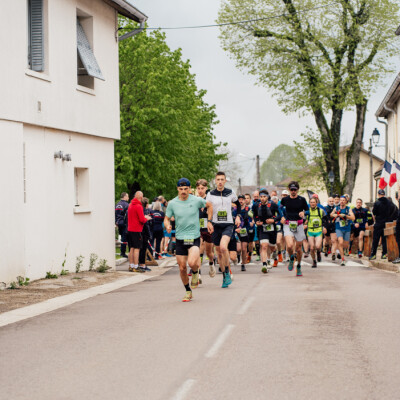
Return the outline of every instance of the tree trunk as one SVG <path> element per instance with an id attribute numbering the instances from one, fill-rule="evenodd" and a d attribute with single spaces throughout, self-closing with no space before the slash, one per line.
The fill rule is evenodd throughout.
<path id="1" fill-rule="evenodd" d="M 362 145 L 367 107 L 368 100 L 365 98 L 361 104 L 356 105 L 356 117 L 357 115 L 356 123 L 355 132 L 352 143 L 346 154 L 346 170 L 343 184 L 344 192 L 350 195 L 350 198 L 352 198 L 352 193 L 354 188 L 357 175 L 359 167 L 360 159 L 360 153 Z"/>
<path id="2" fill-rule="evenodd" d="M 129 195 L 130 199 L 133 199 L 136 192 L 140 190 L 140 184 L 137 182 L 133 182 L 135 183 L 128 183 L 128 185 L 127 185 L 129 189 Z"/>

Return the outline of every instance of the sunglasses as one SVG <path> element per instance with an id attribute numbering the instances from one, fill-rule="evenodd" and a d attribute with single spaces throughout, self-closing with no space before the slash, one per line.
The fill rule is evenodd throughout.
<path id="1" fill-rule="evenodd" d="M 291 188 L 290 191 L 297 191 L 299 189 L 295 188 Z"/>

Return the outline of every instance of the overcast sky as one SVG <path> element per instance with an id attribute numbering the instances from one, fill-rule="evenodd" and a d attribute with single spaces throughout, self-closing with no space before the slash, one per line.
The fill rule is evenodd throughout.
<path id="1" fill-rule="evenodd" d="M 255 171 L 254 162 L 250 160 L 258 154 L 264 160 L 274 148 L 282 143 L 293 144 L 293 140 L 299 140 L 301 133 L 305 131 L 307 126 L 315 127 L 314 119 L 310 117 L 302 118 L 295 114 L 288 116 L 283 114 L 268 90 L 254 85 L 255 81 L 251 76 L 244 74 L 236 68 L 234 63 L 222 49 L 218 38 L 219 28 L 204 28 L 206 29 L 166 30 L 167 42 L 171 49 L 181 48 L 185 59 L 189 59 L 199 88 L 207 90 L 207 102 L 216 105 L 216 110 L 220 124 L 214 129 L 218 141 L 227 142 L 230 149 L 238 154 L 242 153 L 249 158 L 239 157 L 244 184 L 253 184 Z M 217 18 L 220 0 L 130 0 L 131 3 L 147 15 L 149 27 L 171 27 L 213 24 Z M 381 144 L 384 140 L 384 126 L 377 123 L 374 115 L 394 78 L 390 76 L 381 86 L 374 97 L 370 99 L 365 131 L 366 143 L 374 128 L 378 128 L 382 135 Z M 343 127 L 344 141 L 349 143 L 354 131 L 354 122 L 349 114 L 345 119 Z M 378 148 L 373 151 L 382 158 L 383 149 Z"/>

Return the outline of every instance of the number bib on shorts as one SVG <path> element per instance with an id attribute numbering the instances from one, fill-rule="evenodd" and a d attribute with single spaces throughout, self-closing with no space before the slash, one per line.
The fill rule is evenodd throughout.
<path id="1" fill-rule="evenodd" d="M 192 246 L 194 243 L 194 239 L 184 239 L 184 245 L 187 246 Z"/>
<path id="2" fill-rule="evenodd" d="M 296 221 L 289 221 L 289 228 L 291 232 L 296 233 L 298 228 L 298 222 Z"/>
<path id="3" fill-rule="evenodd" d="M 239 232 L 239 234 L 242 238 L 243 237 L 247 236 L 247 232 L 246 228 L 241 228 Z"/>
<path id="4" fill-rule="evenodd" d="M 219 210 L 217 213 L 217 219 L 220 223 L 221 222 L 227 221 L 227 218 L 228 214 L 226 210 Z"/>
<path id="5" fill-rule="evenodd" d="M 207 226 L 207 219 L 205 218 L 200 218 L 200 229 L 205 229 Z"/>
<path id="6" fill-rule="evenodd" d="M 272 224 L 263 224 L 263 232 L 270 232 L 274 231 L 274 225 Z"/>

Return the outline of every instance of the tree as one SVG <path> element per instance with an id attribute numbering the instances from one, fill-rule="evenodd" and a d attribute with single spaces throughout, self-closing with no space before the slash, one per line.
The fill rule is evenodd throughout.
<path id="1" fill-rule="evenodd" d="M 261 183 L 272 182 L 276 184 L 289 177 L 294 173 L 292 172 L 299 167 L 300 160 L 305 160 L 304 155 L 297 150 L 296 147 L 285 144 L 281 144 L 275 148 L 261 166 L 260 171 L 260 175 Z"/>
<path id="2" fill-rule="evenodd" d="M 215 174 L 219 160 L 225 157 L 221 143 L 215 143 L 213 128 L 218 123 L 214 106 L 208 105 L 204 99 L 206 91 L 197 89 L 194 75 L 190 73 L 190 65 L 188 61 L 183 61 L 180 49 L 173 51 L 166 44 L 164 34 L 159 31 L 155 31 L 149 34 L 145 32 L 119 43 L 120 70 L 121 140 L 115 143 L 115 186 L 117 195 L 123 191 L 129 191 L 131 195 L 138 190 L 142 190 L 146 196 L 152 197 L 162 194 L 168 198 L 176 196 L 176 183 L 179 178 L 186 177 L 193 182 L 200 178 L 209 179 Z M 125 30 L 132 30 L 137 27 L 125 19 L 120 19 Z"/>
<path id="3" fill-rule="evenodd" d="M 359 155 L 363 139 L 368 99 L 377 83 L 388 73 L 393 71 L 393 65 L 387 61 L 398 51 L 392 44 L 395 38 L 394 31 L 398 24 L 399 4 L 394 0 L 302 0 L 226 0 L 220 8 L 219 23 L 231 23 L 239 18 L 248 22 L 221 26 L 221 38 L 224 48 L 236 61 L 239 68 L 257 77 L 258 84 L 272 90 L 285 113 L 299 111 L 313 114 L 318 129 L 324 157 L 323 177 L 326 187 L 329 187 L 328 174 L 332 169 L 335 173 L 334 189 L 338 192 L 346 192 L 351 195 L 359 166 Z M 346 170 L 341 181 L 339 171 L 339 148 L 343 113 L 347 110 L 354 110 L 356 114 L 355 132 L 346 156 Z"/>

